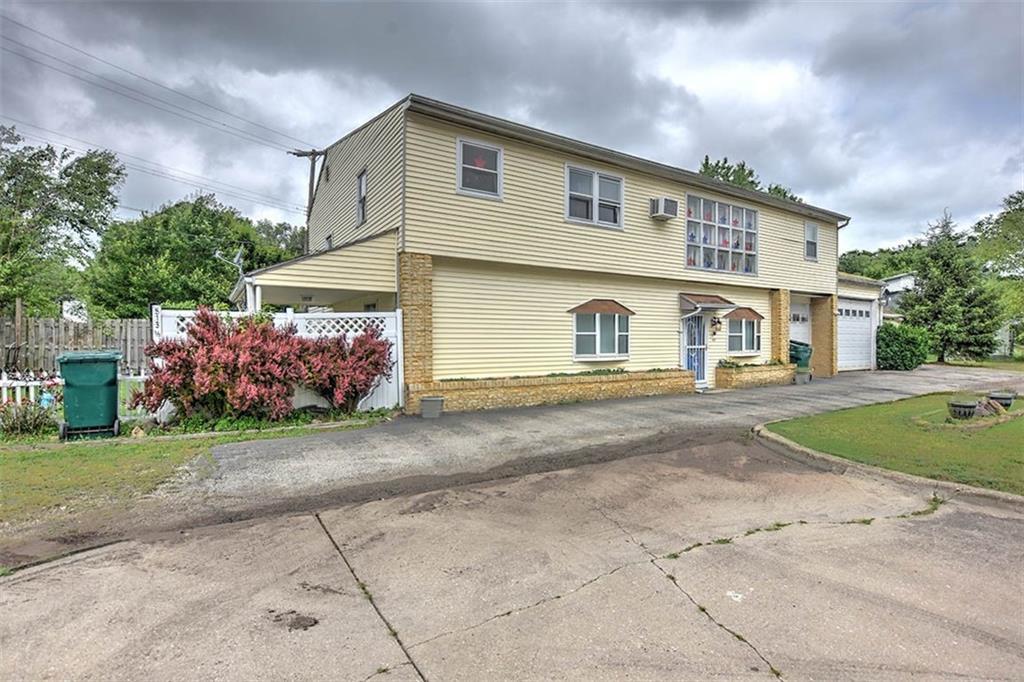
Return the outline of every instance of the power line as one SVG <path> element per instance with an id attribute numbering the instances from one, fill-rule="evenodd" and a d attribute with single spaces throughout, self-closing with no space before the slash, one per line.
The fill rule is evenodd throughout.
<path id="1" fill-rule="evenodd" d="M 296 214 L 305 214 L 304 210 L 296 206 L 282 205 L 273 201 L 269 201 L 265 198 L 258 195 L 254 196 L 247 196 L 232 192 L 187 178 L 178 177 L 129 163 L 124 163 L 125 167 L 146 174 L 170 180 L 199 190 L 231 197 L 259 204 Z M 74 151 L 82 152 L 85 151 L 62 143 L 58 143 L 41 136 L 30 134 L 22 134 L 26 137 L 54 144 L 59 144 Z"/>
<path id="2" fill-rule="evenodd" d="M 36 34 L 85 56 L 156 86 L 185 98 L 254 126 L 261 128 L 280 136 L 310 147 L 315 145 L 251 120 L 245 118 L 161 83 L 92 54 L 84 50 L 22 23 L 9 18 L 5 15 L 0 15 L 2 19 L 21 28 Z"/>
<path id="3" fill-rule="evenodd" d="M 142 91 L 96 73 L 46 52 L 20 42 L 5 36 L 0 37 L 8 42 L 30 50 L 52 60 L 78 70 L 84 73 L 120 88 L 124 89 L 191 115 L 232 130 L 236 131 L 254 139 L 278 146 L 279 143 L 258 136 L 243 129 L 193 111 L 169 101 L 148 94 Z M 20 56 L 27 57 L 17 52 L 12 52 Z M 281 149 L 287 149 L 283 145 Z"/>
<path id="4" fill-rule="evenodd" d="M 270 200 L 295 208 L 303 208 L 296 202 L 276 196 L 262 194 L 256 191 L 183 170 L 167 166 L 161 163 L 109 148 L 104 145 L 71 136 L 64 133 L 33 124 L 1 113 L 0 117 L 5 118 L 18 124 L 26 126 L 81 143 L 90 147 L 106 149 L 122 157 L 129 158 L 155 166 L 165 171 L 190 176 L 204 181 L 251 194 L 262 200 Z M 85 150 L 77 149 L 62 142 L 54 141 L 35 134 L 22 133 L 49 143 L 62 145 L 83 153 Z"/>
<path id="5" fill-rule="evenodd" d="M 253 137 L 244 131 L 240 134 L 205 122 L 152 103 L 87 79 L 1 45 L 0 49 L 29 61 L 89 84 L 137 102 L 160 110 L 249 142 L 257 144 L 278 151 L 288 151 L 287 147 Z M 232 128 L 225 124 L 183 108 L 188 114 L 204 118 L 227 128 Z M 129 87 L 118 84 L 119 86 L 131 91 L 138 92 Z M 146 97 L 164 102 L 158 98 L 139 93 Z M 176 105 L 171 104 L 171 106 L 181 109 Z M 87 71 L 91 75 L 96 75 Z"/>

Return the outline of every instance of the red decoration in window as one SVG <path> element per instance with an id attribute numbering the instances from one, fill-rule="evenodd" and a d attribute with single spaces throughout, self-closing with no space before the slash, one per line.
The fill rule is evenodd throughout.
<path id="1" fill-rule="evenodd" d="M 473 164 L 476 168 L 480 168 L 482 169 L 486 167 L 486 159 L 481 155 L 477 155 L 473 160 Z"/>

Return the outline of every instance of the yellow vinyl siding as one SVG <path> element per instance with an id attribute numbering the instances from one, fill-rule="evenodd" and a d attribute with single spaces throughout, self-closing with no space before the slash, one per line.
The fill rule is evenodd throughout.
<path id="1" fill-rule="evenodd" d="M 317 288 L 352 291 L 396 292 L 396 231 L 392 231 L 361 242 L 295 260 L 254 275 L 255 285 L 267 287 Z"/>
<path id="2" fill-rule="evenodd" d="M 405 250 L 452 257 L 726 284 L 741 287 L 780 288 L 817 293 L 834 293 L 836 286 L 837 226 L 819 223 L 819 260 L 813 263 L 803 258 L 804 217 L 777 209 L 694 190 L 697 196 L 759 210 L 758 274 L 754 276 L 689 269 L 685 265 L 685 218 L 662 223 L 649 219 L 649 199 L 660 195 L 678 199 L 684 207 L 688 187 L 648 175 L 558 153 L 536 146 L 454 126 L 411 112 L 406 120 Z M 575 223 L 565 220 L 565 167 L 567 163 L 624 177 L 624 230 Z M 503 147 L 503 199 L 499 201 L 468 196 L 456 192 L 456 139 L 463 136 Z"/>
<path id="3" fill-rule="evenodd" d="M 313 208 L 309 221 L 311 252 L 319 251 L 325 247 L 325 237 L 330 233 L 335 246 L 399 227 L 401 223 L 402 159 L 404 116 L 404 107 L 400 104 L 386 111 L 328 149 L 326 163 L 329 169 L 329 181 L 322 169 L 319 176 Z M 357 226 L 356 197 L 356 177 L 365 169 L 367 173 L 367 203 L 366 220 Z"/>
<path id="4" fill-rule="evenodd" d="M 857 284 L 849 282 L 838 281 L 838 296 L 855 299 L 868 300 L 875 300 L 879 298 L 880 292 L 880 287 L 873 285 L 861 284 Z"/>
<path id="5" fill-rule="evenodd" d="M 610 275 L 442 258 L 434 260 L 433 303 L 433 363 L 435 379 L 476 378 L 542 375 L 558 372 L 577 372 L 606 367 L 621 367 L 631 371 L 680 367 L 680 326 L 678 293 L 718 293 L 739 305 L 753 308 L 766 317 L 762 324 L 762 350 L 759 355 L 736 358 L 742 362 L 760 363 L 770 359 L 770 331 L 768 291 L 630 276 Z M 573 319 L 568 310 L 593 298 L 612 298 L 636 313 L 630 319 L 630 359 L 623 361 L 597 362 L 573 362 Z M 727 320 L 714 338 L 709 335 L 708 379 L 713 383 L 714 368 L 720 358 L 727 357 Z"/>

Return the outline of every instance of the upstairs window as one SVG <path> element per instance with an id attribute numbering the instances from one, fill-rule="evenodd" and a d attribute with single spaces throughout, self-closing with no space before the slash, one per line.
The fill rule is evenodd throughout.
<path id="1" fill-rule="evenodd" d="M 503 152 L 500 147 L 459 139 L 457 147 L 457 160 L 458 190 L 465 193 L 494 198 L 500 198 L 502 191 L 502 158 Z"/>
<path id="2" fill-rule="evenodd" d="M 622 227 L 623 189 L 623 182 L 622 178 L 567 165 L 566 190 L 566 217 L 572 220 L 593 223 L 605 226 Z"/>
<path id="3" fill-rule="evenodd" d="M 753 275 L 757 274 L 758 242 L 758 211 L 690 195 L 687 198 L 687 232 L 686 263 L 689 268 Z"/>
<path id="4" fill-rule="evenodd" d="M 327 234 L 325 237 L 325 249 L 329 249 L 333 248 L 333 234 Z"/>
<path id="5" fill-rule="evenodd" d="M 365 169 L 357 176 L 356 183 L 357 198 L 356 205 L 356 224 L 359 225 L 366 221 L 366 203 L 367 185 L 366 186 L 367 175 Z"/>
<path id="6" fill-rule="evenodd" d="M 811 260 L 817 260 L 818 256 L 818 226 L 813 223 L 805 223 L 805 236 L 804 240 L 805 250 L 805 258 Z"/>

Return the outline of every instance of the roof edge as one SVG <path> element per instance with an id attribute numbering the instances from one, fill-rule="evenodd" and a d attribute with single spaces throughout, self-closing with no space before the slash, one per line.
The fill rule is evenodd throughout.
<path id="1" fill-rule="evenodd" d="M 244 273 L 243 277 L 249 277 L 261 274 L 300 262 L 370 241 L 391 233 L 396 232 L 399 228 L 395 227 L 384 231 L 379 232 L 335 246 L 331 248 L 318 251 L 313 253 L 305 254 L 258 269 Z"/>
<path id="2" fill-rule="evenodd" d="M 407 109 L 443 120 L 494 133 L 531 143 L 618 165 L 737 198 L 754 201 L 808 217 L 843 223 L 847 223 L 851 220 L 849 216 L 809 204 L 781 199 L 762 192 L 742 188 L 689 171 L 542 130 L 412 93 L 407 98 Z"/>
<path id="3" fill-rule="evenodd" d="M 837 279 L 842 282 L 857 284 L 870 285 L 879 287 L 883 287 L 886 283 L 886 281 L 878 280 L 855 274 L 842 272 L 837 272 Z"/>

